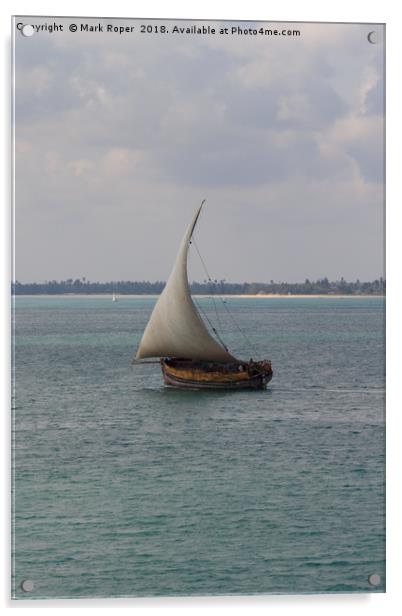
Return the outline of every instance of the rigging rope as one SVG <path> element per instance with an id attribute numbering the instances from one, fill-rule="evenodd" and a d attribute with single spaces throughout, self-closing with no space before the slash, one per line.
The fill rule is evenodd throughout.
<path id="1" fill-rule="evenodd" d="M 199 257 L 205 272 L 207 276 L 208 281 L 210 284 L 210 290 L 211 296 L 213 303 L 214 308 L 218 326 L 221 331 L 223 330 L 220 320 L 219 315 L 216 304 L 214 294 L 214 287 L 215 283 L 212 280 L 207 269 L 204 261 L 203 260 L 197 245 L 193 236 L 192 240 L 196 249 L 197 253 Z"/>
<path id="2" fill-rule="evenodd" d="M 226 345 L 222 338 L 212 323 L 203 309 L 202 309 L 200 304 L 196 301 L 195 296 L 192 296 L 193 299 L 195 304 L 198 311 L 201 312 L 204 317 L 210 326 L 212 330 L 215 334 L 221 344 L 228 353 L 230 351 L 229 350 Z"/>
<path id="3" fill-rule="evenodd" d="M 212 280 L 205 263 L 201 255 L 197 245 L 193 236 L 191 241 L 195 247 L 208 280 L 208 281 L 212 286 L 212 297 L 215 310 L 220 329 L 223 329 L 220 322 L 214 296 L 213 294 L 216 289 L 216 283 Z M 238 330 L 243 337 L 247 344 L 250 349 L 256 351 L 254 344 L 252 344 L 250 340 L 243 330 L 240 327 L 233 315 L 228 308 L 226 303 L 218 293 L 217 296 L 221 301 L 227 313 Z M 210 321 L 206 316 L 205 313 L 203 313 L 211 327 L 213 327 Z M 223 344 L 222 340 L 214 328 L 213 329 L 218 336 L 222 344 Z M 223 346 L 228 350 L 227 349 L 226 345 Z"/>

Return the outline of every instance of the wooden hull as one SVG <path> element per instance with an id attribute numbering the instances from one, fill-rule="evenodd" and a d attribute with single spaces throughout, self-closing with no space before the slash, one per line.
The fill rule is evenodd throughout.
<path id="1" fill-rule="evenodd" d="M 207 389 L 226 390 L 249 389 L 264 389 L 269 381 L 272 379 L 272 371 L 270 362 L 244 363 L 240 365 L 229 366 L 221 364 L 217 362 L 198 362 L 187 360 L 161 359 L 161 364 L 164 381 L 166 385 L 188 389 Z"/>

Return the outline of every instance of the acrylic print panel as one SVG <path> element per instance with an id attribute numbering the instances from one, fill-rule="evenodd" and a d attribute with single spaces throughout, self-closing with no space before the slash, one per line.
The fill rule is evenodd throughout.
<path id="1" fill-rule="evenodd" d="M 378 592 L 385 591 L 384 462 L 384 276 L 383 269 L 384 155 L 384 24 L 290 23 L 35 17 L 14 17 L 15 249 L 13 296 L 13 539 L 12 596 L 17 599 L 183 595 Z"/>

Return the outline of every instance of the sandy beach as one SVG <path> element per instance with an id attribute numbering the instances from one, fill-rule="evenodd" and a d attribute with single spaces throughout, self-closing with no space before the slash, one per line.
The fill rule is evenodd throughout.
<path id="1" fill-rule="evenodd" d="M 238 294 L 240 295 L 230 294 L 226 294 L 218 294 L 197 295 L 194 297 L 220 297 L 226 299 L 311 299 L 315 299 L 319 298 L 326 299 L 348 299 L 365 298 L 370 299 L 381 298 L 385 299 L 385 295 L 357 295 L 352 294 L 348 295 L 330 294 L 268 294 Z M 49 298 L 53 297 L 58 298 L 62 297 L 65 298 L 85 298 L 112 299 L 112 293 L 98 294 L 87 294 L 67 293 L 65 294 L 36 294 L 26 295 L 20 294 L 11 296 L 14 298 L 21 297 L 38 297 Z M 130 298 L 136 298 L 159 297 L 159 294 L 120 294 L 116 293 L 116 300 L 122 300 Z"/>
<path id="2" fill-rule="evenodd" d="M 377 298 L 381 297 L 383 298 L 386 296 L 380 295 L 359 295 L 349 294 L 351 295 L 327 294 L 261 294 L 249 295 L 243 294 L 245 295 L 221 295 L 221 297 L 230 298 L 230 297 L 234 298 L 261 299 L 285 299 L 311 299 L 315 298 L 336 299 L 345 299 L 368 298 Z"/>

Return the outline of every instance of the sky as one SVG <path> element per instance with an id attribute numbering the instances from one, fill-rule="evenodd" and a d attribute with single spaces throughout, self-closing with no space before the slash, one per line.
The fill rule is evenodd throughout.
<path id="1" fill-rule="evenodd" d="M 93 281 L 122 280 L 167 280 L 181 236 L 203 198 L 207 200 L 196 231 L 196 241 L 212 277 L 232 281 L 300 281 L 322 277 L 371 280 L 384 274 L 384 181 L 383 26 L 364 24 L 258 23 L 34 18 L 15 21 L 39 25 L 64 24 L 63 32 L 38 31 L 31 37 L 15 34 L 15 278 L 21 282 L 83 278 Z M 237 26 L 244 28 L 299 29 L 301 36 L 219 35 L 219 28 Z M 81 23 L 135 27 L 135 33 L 79 32 Z M 172 34 L 173 26 L 214 26 L 216 35 Z M 195 254 L 190 255 L 189 279 L 206 278 Z M 140 33 L 141 24 L 168 28 L 169 33 Z M 371 45 L 366 36 L 376 30 L 378 43 Z M 68 31 L 73 22 L 79 31 Z"/>

